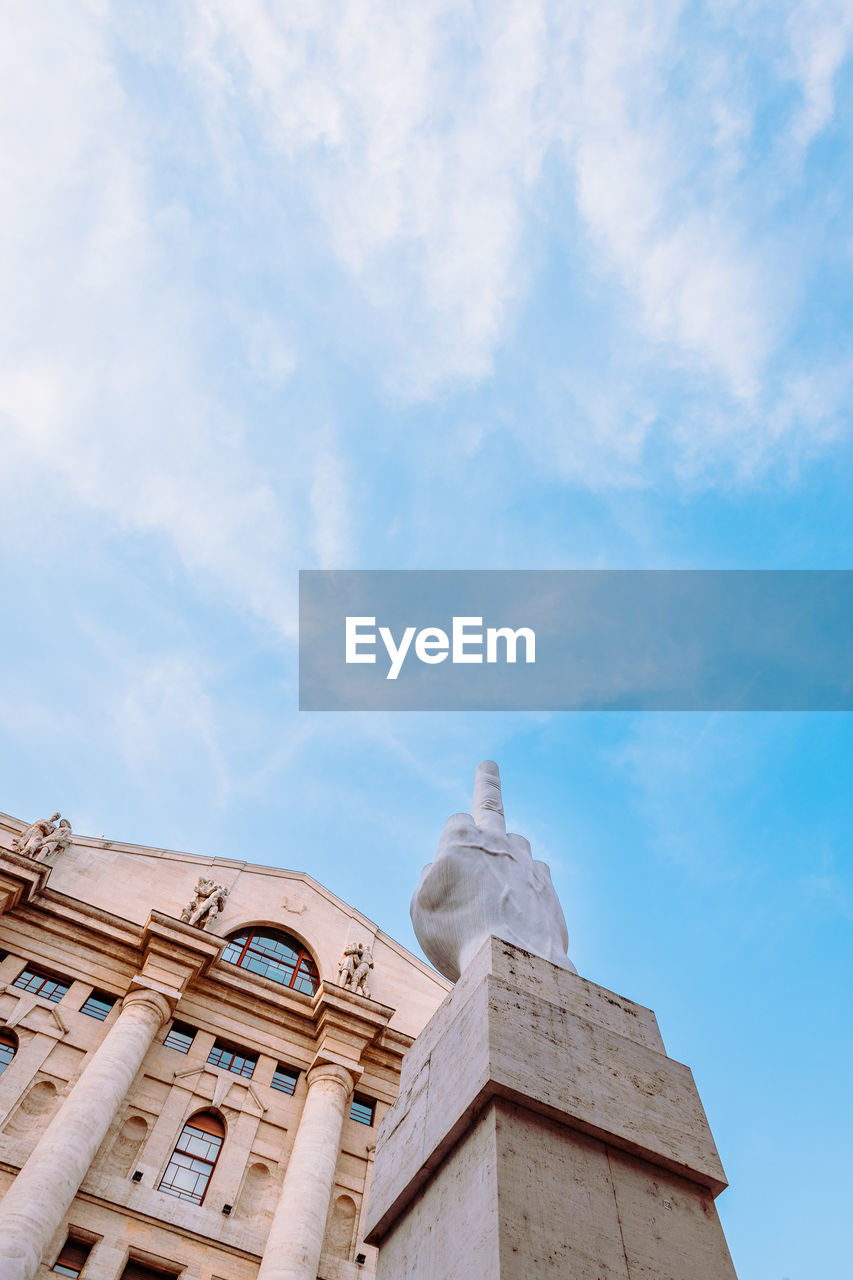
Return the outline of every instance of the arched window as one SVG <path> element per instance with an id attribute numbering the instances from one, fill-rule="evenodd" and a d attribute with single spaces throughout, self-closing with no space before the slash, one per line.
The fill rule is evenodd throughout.
<path id="1" fill-rule="evenodd" d="M 13 1032 L 7 1030 L 3 1027 L 0 1031 L 0 1075 L 5 1070 L 12 1060 L 17 1050 L 18 1044 L 17 1039 Z"/>
<path id="2" fill-rule="evenodd" d="M 202 1203 L 225 1137 L 225 1126 L 217 1114 L 211 1111 L 204 1111 L 196 1114 L 185 1124 L 168 1165 L 159 1184 L 159 1189 L 197 1205 Z"/>
<path id="3" fill-rule="evenodd" d="M 221 956 L 224 960 L 291 988 L 312 995 L 316 992 L 319 982 L 318 970 L 307 948 L 295 938 L 285 933 L 263 927 L 243 931 L 232 936 Z"/>

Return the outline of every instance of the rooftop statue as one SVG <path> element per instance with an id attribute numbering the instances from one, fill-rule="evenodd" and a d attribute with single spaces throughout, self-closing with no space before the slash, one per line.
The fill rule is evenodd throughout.
<path id="1" fill-rule="evenodd" d="M 199 877 L 190 902 L 183 908 L 180 920 L 206 930 L 224 909 L 229 889 L 205 877 Z"/>
<path id="2" fill-rule="evenodd" d="M 564 915 L 552 884 L 548 864 L 533 859 L 529 842 L 524 837 L 506 832 L 498 765 L 491 761 L 480 763 L 475 778 L 472 813 L 456 813 L 449 818 L 442 834 L 434 862 L 425 867 L 410 906 L 415 935 L 429 960 L 446 977 L 455 982 L 489 935 L 494 935 L 576 973 L 575 967 L 567 957 L 568 937 Z"/>
<path id="3" fill-rule="evenodd" d="M 67 819 L 61 818 L 60 813 L 56 811 L 50 818 L 37 820 L 12 840 L 12 847 L 14 851 L 36 860 L 45 861 L 54 853 L 62 852 L 71 843 L 72 837 L 71 825 Z"/>
<path id="4" fill-rule="evenodd" d="M 344 951 L 339 967 L 339 974 L 340 984 L 343 988 L 348 986 L 357 994 L 370 998 L 367 982 L 369 972 L 374 966 L 374 962 L 371 948 L 361 943 L 349 943 Z"/>

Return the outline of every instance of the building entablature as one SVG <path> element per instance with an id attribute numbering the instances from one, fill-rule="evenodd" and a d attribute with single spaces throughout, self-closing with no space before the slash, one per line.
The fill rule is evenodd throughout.
<path id="1" fill-rule="evenodd" d="M 414 1038 L 452 985 L 306 873 L 227 859 L 213 859 L 74 835 L 44 863 L 21 856 L 10 847 L 26 830 L 24 822 L 0 814 L 0 861 L 19 881 L 5 892 L 5 904 L 19 911 L 34 903 L 54 910 L 57 920 L 41 919 L 47 938 L 75 922 L 79 928 L 96 931 L 85 943 L 100 951 L 108 941 L 117 960 L 127 955 L 128 945 L 140 945 L 142 929 L 152 911 L 175 920 L 188 910 L 187 900 L 203 882 L 223 892 L 212 918 L 202 922 L 208 935 L 229 939 L 264 927 L 290 935 L 310 954 L 323 982 L 336 984 L 341 952 L 350 945 L 366 946 L 371 952 L 370 996 L 394 1010 L 393 1027 Z M 247 968 L 242 975 L 252 996 L 275 985 Z M 0 876 L 0 912 L 4 905 L 3 872 Z M 215 965 L 217 974 L 229 969 L 229 965 Z M 290 1009 L 298 1008 L 299 1000 L 287 1002 Z"/>

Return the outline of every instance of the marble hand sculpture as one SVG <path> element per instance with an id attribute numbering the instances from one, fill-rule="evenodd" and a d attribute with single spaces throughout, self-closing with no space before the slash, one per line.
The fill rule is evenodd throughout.
<path id="1" fill-rule="evenodd" d="M 568 937 L 564 916 L 546 864 L 533 859 L 529 843 L 524 837 L 506 832 L 498 765 L 488 760 L 478 767 L 475 779 L 472 813 L 452 814 L 445 826 L 434 861 L 425 868 L 411 902 L 411 916 L 416 936 L 428 959 L 448 979 L 456 981 L 489 935 L 494 935 L 576 973 L 567 955 Z"/>
<path id="2" fill-rule="evenodd" d="M 45 860 L 55 853 L 62 852 L 72 841 L 71 823 L 57 812 L 49 818 L 35 821 L 18 836 L 12 839 L 12 847 L 14 851 L 36 860 Z"/>

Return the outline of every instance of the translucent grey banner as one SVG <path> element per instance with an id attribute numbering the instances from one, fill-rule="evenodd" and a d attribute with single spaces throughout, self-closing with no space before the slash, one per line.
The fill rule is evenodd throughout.
<path id="1" fill-rule="evenodd" d="M 300 710 L 797 710 L 853 710 L 853 571 L 303 571 L 300 575 Z"/>

